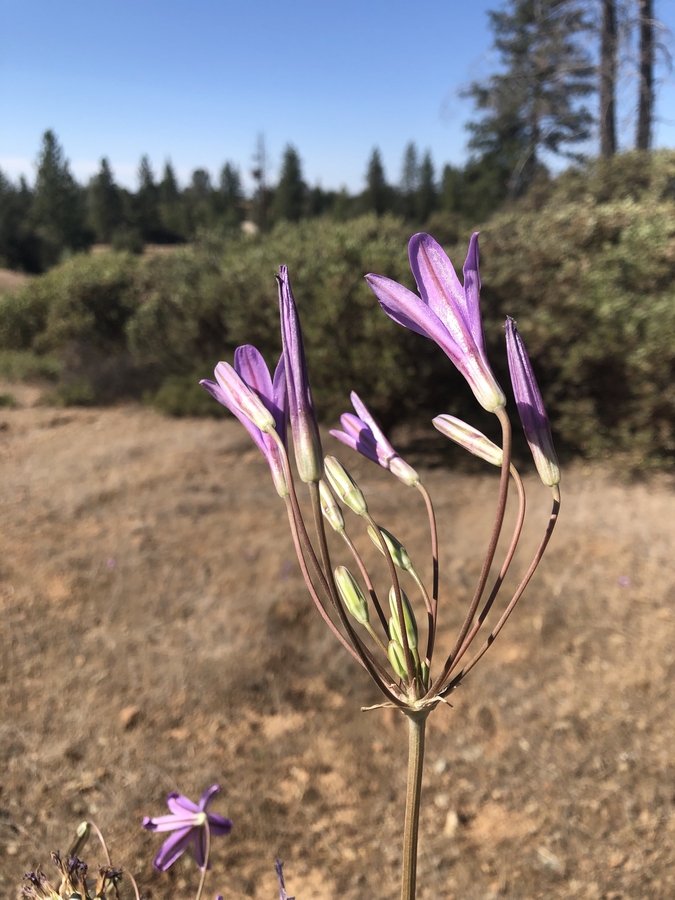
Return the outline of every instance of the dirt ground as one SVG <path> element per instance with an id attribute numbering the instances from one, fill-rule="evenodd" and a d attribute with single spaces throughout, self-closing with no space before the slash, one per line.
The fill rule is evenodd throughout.
<path id="1" fill-rule="evenodd" d="M 198 873 L 188 854 L 168 873 L 159 876 L 151 866 L 162 837 L 141 830 L 142 816 L 164 814 L 166 791 L 177 790 L 195 799 L 216 780 L 224 790 L 211 808 L 234 819 L 232 836 L 215 840 L 206 897 L 222 892 L 227 900 L 276 898 L 274 857 L 284 859 L 289 891 L 301 900 L 397 897 L 407 746 L 405 720 L 392 710 L 360 712 L 379 696 L 320 621 L 301 580 L 283 510 L 259 452 L 235 421 L 169 420 L 140 407 L 58 411 L 36 405 L 33 389 L 1 386 L 16 393 L 20 408 L 0 412 L 0 706 L 0 897 L 15 898 L 22 873 L 40 863 L 49 873 L 48 850 L 67 847 L 77 823 L 89 816 L 104 830 L 115 861 L 135 873 L 146 898 L 194 897 Z M 675 663 L 675 495 L 668 479 L 622 484 L 605 469 L 577 465 L 565 472 L 561 523 L 542 566 L 502 636 L 451 701 L 430 717 L 418 871 L 421 899 L 670 898 L 675 894 L 675 714 L 671 697 Z M 469 474 L 438 467 L 422 472 L 436 504 L 441 534 L 441 641 L 447 647 L 462 616 L 480 565 L 497 490 L 493 472 Z M 427 520 L 418 495 L 326 437 L 325 450 L 340 455 L 365 490 L 376 519 L 399 536 L 428 576 Z M 514 571 L 524 571 L 548 516 L 548 494 L 529 475 L 530 517 Z M 352 522 L 351 530 L 384 585 L 383 560 Z M 86 855 L 92 865 L 104 860 L 94 844 Z"/>
<path id="2" fill-rule="evenodd" d="M 11 292 L 19 288 L 29 280 L 30 276 L 12 270 L 0 268 L 0 293 L 6 293 Z"/>

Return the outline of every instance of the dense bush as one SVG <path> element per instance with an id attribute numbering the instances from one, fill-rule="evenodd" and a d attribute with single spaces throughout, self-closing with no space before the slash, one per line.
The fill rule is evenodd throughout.
<path id="1" fill-rule="evenodd" d="M 415 414 L 446 410 L 469 415 L 476 424 L 485 423 L 460 377 L 434 344 L 397 326 L 381 313 L 362 276 L 371 270 L 413 286 L 406 255 L 407 230 L 399 219 L 371 216 L 342 223 L 320 219 L 278 226 L 264 237 L 203 238 L 198 244 L 150 258 L 114 253 L 74 258 L 0 302 L 0 350 L 58 355 L 63 367 L 58 391 L 71 402 L 97 402 L 125 394 L 144 395 L 170 414 L 216 414 L 219 408 L 194 385 L 199 377 L 209 376 L 217 359 L 229 359 L 238 343 L 255 343 L 273 366 L 280 350 L 275 273 L 286 262 L 302 318 L 317 407 L 330 422 L 345 408 L 350 389 L 360 391 L 387 425 Z M 516 317 L 537 370 L 559 440 L 589 455 L 621 450 L 639 464 L 670 464 L 675 446 L 675 154 L 664 152 L 651 155 L 630 154 L 574 171 L 535 187 L 525 198 L 486 222 L 481 237 L 485 331 L 498 378 L 507 386 L 502 326 L 506 313 Z M 469 234 L 459 236 L 458 222 L 439 220 L 439 228 L 456 265 L 460 270 Z"/>
<path id="2" fill-rule="evenodd" d="M 628 153 L 610 164 L 599 162 L 584 172 L 568 172 L 546 189 L 546 196 L 533 196 L 489 221 L 482 235 L 484 298 L 491 335 L 507 313 L 515 316 L 536 366 L 556 432 L 571 446 L 592 455 L 620 450 L 640 463 L 671 463 L 675 446 L 675 153 L 663 152 L 652 155 Z"/>

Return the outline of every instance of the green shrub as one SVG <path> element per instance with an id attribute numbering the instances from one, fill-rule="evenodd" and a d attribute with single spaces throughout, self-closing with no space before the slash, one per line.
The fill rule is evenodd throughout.
<path id="1" fill-rule="evenodd" d="M 254 343 L 273 367 L 281 349 L 274 274 L 286 263 L 300 313 L 317 409 L 330 422 L 348 407 L 349 391 L 357 390 L 386 425 L 417 415 L 449 411 L 488 429 L 494 418 L 477 409 L 469 389 L 440 350 L 431 342 L 394 324 L 381 311 L 362 276 L 372 270 L 414 287 L 406 255 L 407 229 L 397 218 L 368 216 L 345 222 L 317 219 L 278 225 L 271 233 L 256 237 L 203 235 L 196 245 L 146 259 L 118 253 L 76 257 L 0 301 L 0 370 L 36 366 L 40 358 L 55 378 L 54 359 L 61 363 L 57 396 L 70 402 L 102 402 L 126 395 L 142 395 L 171 415 L 220 414 L 217 404 L 196 383 L 221 359 L 230 360 L 237 344 Z M 628 154 L 569 172 L 536 186 L 526 197 L 492 217 L 481 230 L 483 307 L 487 345 L 499 380 L 508 389 L 502 326 L 506 313 L 516 317 L 539 377 L 558 441 L 589 456 L 619 451 L 640 465 L 671 464 L 675 445 L 675 152 L 649 154 Z M 447 245 L 457 269 L 461 269 L 470 234 L 458 217 L 439 215 L 428 224 Z"/>
<path id="2" fill-rule="evenodd" d="M 0 377 L 8 381 L 20 382 L 43 381 L 57 381 L 64 364 L 61 359 L 53 355 L 38 355 L 29 350 L 0 350 Z"/>
<path id="3" fill-rule="evenodd" d="M 493 335 L 506 313 L 516 317 L 537 371 L 555 431 L 571 447 L 591 455 L 620 451 L 639 464 L 672 463 L 675 435 L 675 153 L 663 152 L 652 155 L 626 154 L 612 163 L 595 163 L 587 175 L 572 171 L 553 183 L 544 202 L 528 197 L 523 203 L 494 217 L 482 232 L 484 301 L 487 309 L 488 333 Z M 500 378 L 509 380 L 502 367 Z M 492 353 L 493 360 L 504 356 Z"/>
<path id="4" fill-rule="evenodd" d="M 16 408 L 18 404 L 14 395 L 14 394 L 7 392 L 3 393 L 0 393 L 0 408 L 11 409 Z"/>

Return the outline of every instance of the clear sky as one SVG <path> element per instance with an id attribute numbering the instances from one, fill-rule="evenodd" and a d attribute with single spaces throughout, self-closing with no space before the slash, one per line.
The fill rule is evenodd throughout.
<path id="1" fill-rule="evenodd" d="M 265 135 L 272 180 L 276 175 L 284 146 L 291 141 L 300 153 L 308 182 L 361 191 L 367 158 L 375 145 L 380 146 L 389 180 L 398 181 L 405 144 L 413 139 L 422 150 L 429 148 L 437 166 L 466 159 L 464 124 L 471 114 L 471 102 L 458 97 L 460 88 L 494 68 L 486 9 L 500 6 L 500 0 L 429 0 L 419 4 L 397 0 L 247 0 L 44 0 L 0 0 L 0 168 L 14 179 L 23 172 L 31 181 L 42 132 L 53 127 L 79 180 L 84 181 L 97 170 L 101 156 L 108 156 L 118 181 L 134 188 L 140 156 L 147 152 L 157 173 L 169 157 L 184 184 L 195 167 L 207 167 L 215 177 L 226 159 L 238 164 L 247 179 L 258 133 Z M 659 90 L 656 145 L 675 146 L 675 88 L 672 77 Z M 630 145 L 634 82 L 625 80 L 620 128 L 624 146 Z M 675 0 L 656 0 L 657 14 L 672 28 L 675 24 Z"/>

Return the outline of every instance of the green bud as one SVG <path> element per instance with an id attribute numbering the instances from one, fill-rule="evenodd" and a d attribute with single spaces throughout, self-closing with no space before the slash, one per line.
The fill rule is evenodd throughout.
<path id="1" fill-rule="evenodd" d="M 405 592 L 401 588 L 401 595 L 405 625 L 406 633 L 410 649 L 416 649 L 418 644 L 418 632 L 416 620 L 411 605 Z M 396 603 L 396 595 L 392 585 L 389 594 L 389 602 L 392 615 L 396 623 L 398 632 L 400 635 L 400 625 Z"/>
<path id="2" fill-rule="evenodd" d="M 391 640 L 389 643 L 387 652 L 389 660 L 396 674 L 403 680 L 407 680 L 407 671 L 405 661 L 404 650 L 395 640 Z"/>
<path id="3" fill-rule="evenodd" d="M 429 679 L 429 667 L 425 661 L 421 661 L 420 666 L 420 670 L 422 681 L 425 687 L 428 687 Z"/>
<path id="4" fill-rule="evenodd" d="M 319 484 L 322 511 L 329 523 L 336 532 L 341 533 L 345 531 L 345 524 L 341 509 L 337 503 L 331 490 L 328 484 L 322 479 Z"/>
<path id="5" fill-rule="evenodd" d="M 360 624 L 365 625 L 369 622 L 369 614 L 367 602 L 359 586 L 351 572 L 344 566 L 337 566 L 334 571 L 334 575 L 336 584 L 341 597 L 348 611 Z"/>
<path id="6" fill-rule="evenodd" d="M 327 480 L 339 498 L 358 515 L 362 516 L 368 512 L 367 505 L 363 494 L 344 467 L 335 457 L 327 456 L 324 461 Z"/>
<path id="7" fill-rule="evenodd" d="M 397 617 L 390 617 L 389 622 L 389 637 L 403 646 L 402 635 L 398 621 Z"/>
<path id="8" fill-rule="evenodd" d="M 501 467 L 503 458 L 503 451 L 479 431 L 461 420 L 449 415 L 440 415 L 433 419 L 434 426 L 443 434 L 476 456 L 495 466 Z"/>
<path id="9" fill-rule="evenodd" d="M 378 526 L 390 555 L 395 565 L 404 570 L 409 571 L 413 568 L 410 558 L 402 544 L 389 532 L 385 529 Z M 369 525 L 368 534 L 375 545 L 383 554 L 384 552 L 379 539 L 377 533 L 373 527 Z"/>

